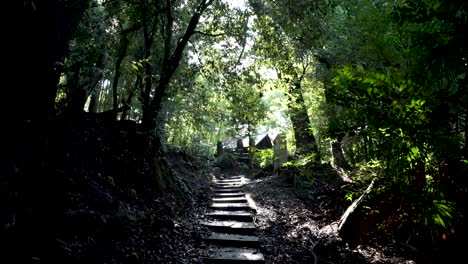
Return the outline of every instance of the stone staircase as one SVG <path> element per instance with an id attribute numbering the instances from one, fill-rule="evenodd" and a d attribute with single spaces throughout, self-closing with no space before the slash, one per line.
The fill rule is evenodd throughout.
<path id="1" fill-rule="evenodd" d="M 219 177 L 214 180 L 214 190 L 212 200 L 213 201 L 209 208 L 209 212 L 205 216 L 203 223 L 210 230 L 210 234 L 204 239 L 208 242 L 207 255 L 203 258 L 205 263 L 265 263 L 264 256 L 259 250 L 260 244 L 259 238 L 255 235 L 256 231 L 256 227 L 253 220 L 256 210 L 253 200 L 243 192 L 243 186 L 247 180 L 242 176 L 232 176 L 230 177 Z"/>

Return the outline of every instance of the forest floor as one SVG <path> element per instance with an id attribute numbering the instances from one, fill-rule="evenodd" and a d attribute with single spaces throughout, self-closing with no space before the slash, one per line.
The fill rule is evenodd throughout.
<path id="1" fill-rule="evenodd" d="M 207 231 L 200 223 L 209 205 L 211 193 L 210 186 L 215 167 L 209 162 L 192 156 L 180 148 L 164 145 L 161 156 L 170 172 L 173 187 L 156 192 L 142 187 L 150 185 L 148 176 L 147 165 L 143 164 L 138 142 L 144 142 L 133 128 L 134 124 L 119 124 L 109 128 L 94 121 L 85 120 L 80 129 L 69 128 L 57 135 L 64 141 L 56 140 L 59 146 L 54 161 L 54 174 L 49 181 L 51 185 L 44 184 L 44 189 L 37 188 L 39 196 L 31 195 L 27 205 L 4 213 L 8 221 L 0 231 L 1 248 L 6 252 L 0 256 L 0 263 L 182 263 L 200 263 L 205 247 L 203 238 Z M 255 220 L 262 243 L 262 251 L 268 263 L 332 263 L 336 264 L 399 263 L 414 263 L 414 250 L 388 237 L 370 233 L 363 245 L 351 249 L 337 236 L 337 224 L 347 205 L 337 176 L 330 167 L 325 165 L 316 167 L 316 182 L 305 190 L 295 189 L 289 175 L 254 178 L 259 169 L 237 171 L 252 180 L 245 188 L 245 193 L 250 193 L 258 208 Z"/>
<path id="2" fill-rule="evenodd" d="M 197 263 L 202 249 L 200 243 L 204 231 L 198 222 L 208 206 L 210 191 L 210 169 L 208 163 L 192 156 L 180 148 L 164 145 L 160 154 L 164 175 L 165 186 L 155 186 L 156 181 L 150 172 L 150 162 L 156 162 L 144 153 L 145 135 L 139 132 L 137 124 L 128 121 L 107 123 L 93 118 L 84 117 L 78 120 L 67 120 L 57 124 L 54 133 L 50 136 L 53 140 L 50 156 L 49 175 L 36 175 L 34 184 L 25 182 L 13 182 L 7 185 L 9 193 L 1 195 L 9 200 L 0 200 L 0 264 L 31 263 L 119 263 Z"/>
<path id="3" fill-rule="evenodd" d="M 288 176 L 268 176 L 254 180 L 246 188 L 246 192 L 251 194 L 257 206 L 257 216 L 256 221 L 259 231 L 259 236 L 262 242 L 262 251 L 265 256 L 267 263 L 316 263 L 353 264 L 384 263 L 407 264 L 414 263 L 414 252 L 406 246 L 388 237 L 383 237 L 376 234 L 369 234 L 364 244 L 352 249 L 340 239 L 337 232 L 339 219 L 346 208 L 340 188 L 336 185 L 336 181 L 323 181 L 319 184 L 315 184 L 313 190 L 299 190 L 293 187 L 292 182 Z"/>
<path id="4" fill-rule="evenodd" d="M 337 232 L 338 222 L 347 205 L 344 200 L 344 194 L 337 185 L 339 181 L 326 179 L 333 179 L 326 175 L 319 184 L 315 184 L 312 190 L 303 190 L 294 188 L 291 179 L 287 175 L 277 176 L 268 176 L 255 179 L 256 170 L 245 170 L 241 173 L 251 180 L 245 187 L 245 192 L 251 195 L 257 206 L 257 213 L 255 222 L 258 227 L 258 235 L 261 241 L 261 251 L 264 255 L 267 264 L 299 263 L 330 264 L 368 264 L 373 263 L 384 264 L 415 264 L 415 251 L 390 237 L 386 237 L 376 233 L 370 233 L 363 244 L 351 249 L 346 243 L 342 241 Z M 208 232 L 198 222 L 203 216 L 207 209 L 211 193 L 209 186 L 213 171 L 201 171 L 210 177 L 202 177 L 195 175 L 196 171 L 188 169 L 180 172 L 187 165 L 179 160 L 173 160 L 174 168 L 178 168 L 179 174 L 190 179 L 196 180 L 196 186 L 190 189 L 191 203 L 182 204 L 176 214 L 163 216 L 161 221 L 165 223 L 164 227 L 158 230 L 158 238 L 157 250 L 150 250 L 153 254 L 145 254 L 150 241 L 154 241 L 154 234 L 145 234 L 139 246 L 135 246 L 132 252 L 139 263 L 183 263 L 202 263 L 201 257 L 206 246 L 202 237 Z M 327 166 L 318 173 L 333 174 Z M 142 232 L 135 234 L 135 238 L 142 235 Z"/>

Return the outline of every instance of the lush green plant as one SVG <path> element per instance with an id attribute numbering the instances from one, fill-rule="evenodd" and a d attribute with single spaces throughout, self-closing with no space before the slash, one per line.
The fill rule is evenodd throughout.
<path id="1" fill-rule="evenodd" d="M 444 232 L 451 226 L 454 219 L 457 215 L 457 211 L 454 203 L 446 200 L 440 200 L 430 199 L 433 197 L 429 196 L 424 200 L 420 201 L 413 209 L 418 213 L 417 219 L 419 219 L 419 224 L 424 227 L 424 231 L 428 233 L 432 238 L 439 236 Z"/>
<path id="2" fill-rule="evenodd" d="M 210 160 L 214 158 L 214 155 L 212 147 L 210 145 L 199 142 L 191 144 L 188 148 L 188 153 L 190 153 L 192 155 L 202 159 L 203 160 Z"/>
<path id="3" fill-rule="evenodd" d="M 237 167 L 237 163 L 236 158 L 235 156 L 229 153 L 224 153 L 219 157 L 218 157 L 215 163 L 216 168 L 217 167 L 220 167 L 223 171 L 235 169 Z"/>
<path id="4" fill-rule="evenodd" d="M 369 185 L 372 180 L 377 180 L 383 178 L 385 174 L 385 170 L 384 163 L 379 160 L 372 160 L 368 162 L 363 162 L 356 165 L 355 169 L 350 173 L 350 178 L 354 181 L 350 184 L 345 185 L 342 187 L 346 190 L 345 198 L 349 203 L 356 199 L 361 195 L 363 190 Z M 376 190 L 380 189 L 377 185 Z M 379 191 L 374 191 L 375 194 Z M 372 193 L 369 195 L 372 196 Z"/>
<path id="5" fill-rule="evenodd" d="M 262 149 L 264 150 L 259 150 L 254 153 L 254 160 L 256 164 L 260 164 L 258 165 L 263 168 L 273 163 L 274 156 L 273 149 Z"/>

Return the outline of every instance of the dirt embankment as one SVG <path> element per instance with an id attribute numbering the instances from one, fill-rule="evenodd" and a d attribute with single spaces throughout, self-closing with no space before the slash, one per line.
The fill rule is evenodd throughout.
<path id="1" fill-rule="evenodd" d="M 209 200 L 208 168 L 206 162 L 188 155 L 183 149 L 168 146 L 164 146 L 160 155 L 166 173 L 165 188 L 155 187 L 149 164 L 153 162 L 144 151 L 145 135 L 139 131 L 138 125 L 130 121 L 106 123 L 86 116 L 81 120 L 58 122 L 51 135 L 51 149 L 49 167 L 50 175 L 38 175 L 40 184 L 34 188 L 10 185 L 12 196 L 9 210 L 3 212 L 5 221 L 0 230 L 0 241 L 2 245 L 0 263 L 196 263 L 198 255 L 200 235 L 197 218 L 203 214 Z"/>

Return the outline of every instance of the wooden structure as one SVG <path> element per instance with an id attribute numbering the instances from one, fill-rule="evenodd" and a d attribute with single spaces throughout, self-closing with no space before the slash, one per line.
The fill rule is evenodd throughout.
<path id="1" fill-rule="evenodd" d="M 238 161 L 244 162 L 250 164 L 252 156 L 251 146 L 253 146 L 257 149 L 271 149 L 273 146 L 272 140 L 268 134 L 260 134 L 251 137 L 247 136 L 242 138 L 236 139 L 227 139 L 222 142 L 222 151 L 234 154 L 237 157 Z M 218 147 L 218 154 L 219 152 L 219 144 Z"/>
<path id="2" fill-rule="evenodd" d="M 269 149 L 273 147 L 273 145 L 271 137 L 267 134 L 260 134 L 250 137 L 246 136 L 242 138 L 234 139 L 233 138 L 222 141 L 222 145 L 224 150 L 233 152 L 234 151 L 238 151 L 243 148 L 244 152 L 248 152 L 249 148 L 253 145 L 257 149 Z"/>

